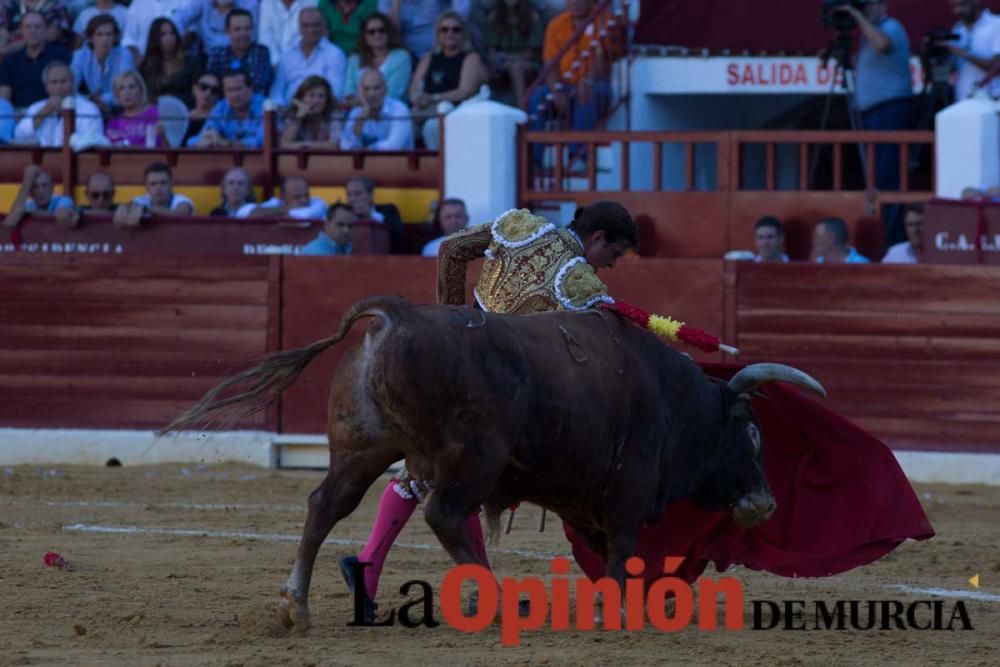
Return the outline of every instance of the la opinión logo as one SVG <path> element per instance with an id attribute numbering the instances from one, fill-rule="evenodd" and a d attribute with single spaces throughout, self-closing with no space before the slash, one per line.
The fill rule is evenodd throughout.
<path id="1" fill-rule="evenodd" d="M 547 624 L 552 631 L 597 630 L 598 595 L 603 603 L 601 630 L 643 631 L 647 623 L 659 631 L 671 633 L 691 628 L 697 603 L 697 628 L 702 631 L 744 631 L 744 588 L 736 577 L 700 577 L 693 586 L 673 575 L 685 560 L 681 557 L 665 557 L 661 576 L 646 588 L 644 560 L 635 556 L 626 562 L 627 577 L 624 592 L 615 580 L 607 577 L 592 581 L 588 577 L 568 578 L 572 566 L 568 558 L 556 557 L 550 563 L 551 580 L 547 583 L 538 577 L 504 578 L 498 583 L 490 569 L 477 565 L 460 565 L 447 571 L 440 588 L 440 608 L 444 621 L 455 630 L 468 633 L 482 632 L 498 621 L 502 646 L 520 646 L 522 632 L 541 629 Z M 751 630 L 973 630 L 973 626 L 963 601 L 924 600 L 905 603 L 895 600 L 782 601 L 753 600 Z M 360 587 L 355 592 L 353 626 L 386 626 L 398 624 L 411 628 L 440 626 L 434 615 L 433 590 L 427 581 L 411 580 L 400 586 L 400 594 L 407 597 L 416 588 L 423 594 L 418 599 L 410 599 L 381 621 L 366 621 Z M 470 582 L 478 587 L 478 608 L 468 615 L 462 607 L 462 586 Z M 363 570 L 369 563 L 355 563 L 355 581 L 363 581 Z M 519 602 L 526 598 L 530 604 L 527 615 L 519 615 Z M 724 619 L 720 629 L 720 611 Z"/>

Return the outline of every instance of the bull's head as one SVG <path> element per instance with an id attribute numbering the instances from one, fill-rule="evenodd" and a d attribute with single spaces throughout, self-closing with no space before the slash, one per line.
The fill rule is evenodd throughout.
<path id="1" fill-rule="evenodd" d="M 699 505 L 708 509 L 731 507 L 734 521 L 741 527 L 748 528 L 766 521 L 775 510 L 776 503 L 765 476 L 762 464 L 762 433 L 751 406 L 751 395 L 756 388 L 767 382 L 782 381 L 805 388 L 823 397 L 827 394 L 817 381 L 805 373 L 789 366 L 778 364 L 753 364 L 735 374 L 724 390 L 725 410 L 719 466 L 709 480 L 693 498 Z"/>

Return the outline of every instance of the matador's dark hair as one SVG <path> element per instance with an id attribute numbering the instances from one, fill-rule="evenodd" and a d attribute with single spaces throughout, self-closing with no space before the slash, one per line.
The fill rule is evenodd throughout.
<path id="1" fill-rule="evenodd" d="M 601 200 L 576 210 L 570 228 L 585 240 L 596 231 L 603 231 L 607 243 L 621 243 L 627 247 L 638 250 L 639 246 L 638 230 L 635 222 L 625 207 L 615 201 Z"/>

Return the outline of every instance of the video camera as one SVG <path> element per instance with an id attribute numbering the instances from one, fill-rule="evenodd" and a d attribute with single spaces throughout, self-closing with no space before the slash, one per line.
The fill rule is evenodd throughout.
<path id="1" fill-rule="evenodd" d="M 841 33 L 845 33 L 854 29 L 856 25 L 856 21 L 854 17 L 848 13 L 835 11 L 838 7 L 850 6 L 860 11 L 865 7 L 869 0 L 822 0 L 821 20 L 821 24 L 825 27 L 831 28 Z"/>
<path id="2" fill-rule="evenodd" d="M 956 41 L 960 39 L 960 35 L 953 33 L 947 28 L 938 27 L 927 32 L 921 44 L 920 56 L 925 75 L 925 81 L 939 83 L 948 83 L 952 67 L 951 53 L 946 46 L 942 46 L 940 42 Z"/>

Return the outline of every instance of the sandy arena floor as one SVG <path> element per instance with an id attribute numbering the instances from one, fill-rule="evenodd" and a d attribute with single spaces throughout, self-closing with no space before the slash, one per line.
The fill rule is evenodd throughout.
<path id="1" fill-rule="evenodd" d="M 237 466 L 205 467 L 172 465 L 139 468 L 27 467 L 0 469 L 0 665 L 314 665 L 643 664 L 780 665 L 929 664 L 1000 665 L 1000 488 L 921 485 L 918 490 L 939 535 L 927 543 L 907 544 L 880 562 L 827 580 L 789 580 L 736 568 L 730 572 L 744 580 L 748 621 L 751 600 L 945 599 L 949 613 L 956 599 L 964 599 L 974 631 L 755 631 L 706 633 L 693 628 L 671 635 L 650 629 L 640 632 L 529 631 L 519 648 L 501 648 L 496 626 L 473 636 L 447 628 L 350 628 L 351 600 L 337 570 L 336 559 L 357 549 L 352 544 L 327 544 L 319 557 L 311 599 L 314 627 L 304 635 L 287 631 L 276 621 L 277 591 L 288 574 L 304 518 L 305 499 L 323 475 L 310 471 L 272 471 Z M 515 528 L 491 554 L 499 574 L 547 576 L 549 555 L 569 553 L 560 528 L 550 519 L 547 532 L 537 533 L 538 511 L 527 507 L 516 516 Z M 392 593 L 407 579 L 426 579 L 436 587 L 448 563 L 423 520 L 414 520 L 405 530 L 387 565 L 381 591 Z M 371 491 L 360 509 L 333 532 L 332 540 L 364 540 L 382 484 Z M 42 554 L 52 549 L 77 566 L 72 572 L 42 566 Z M 978 592 L 966 580 L 977 572 L 982 579 Z M 383 601 L 397 607 L 402 597 L 387 595 Z M 920 588 L 944 589 L 936 597 Z"/>

